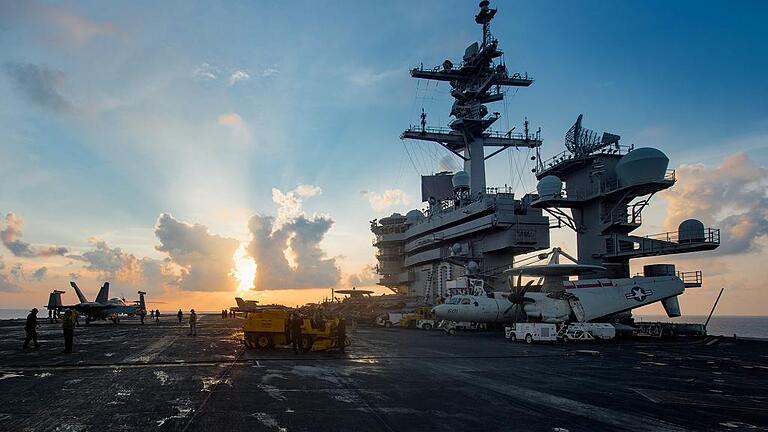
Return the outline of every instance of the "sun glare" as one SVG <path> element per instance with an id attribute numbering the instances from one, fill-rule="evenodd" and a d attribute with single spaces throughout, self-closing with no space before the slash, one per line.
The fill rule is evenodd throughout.
<path id="1" fill-rule="evenodd" d="M 253 283 L 256 272 L 257 266 L 253 258 L 247 255 L 243 247 L 237 249 L 233 257 L 235 264 L 235 268 L 232 273 L 238 282 L 238 291 L 248 291 L 253 289 Z"/>

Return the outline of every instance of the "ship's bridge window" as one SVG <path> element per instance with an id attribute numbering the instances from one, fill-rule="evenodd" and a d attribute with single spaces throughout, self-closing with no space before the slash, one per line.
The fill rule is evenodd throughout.
<path id="1" fill-rule="evenodd" d="M 461 304 L 463 305 L 465 304 L 467 305 L 471 303 L 469 298 L 464 298 L 461 300 Z"/>

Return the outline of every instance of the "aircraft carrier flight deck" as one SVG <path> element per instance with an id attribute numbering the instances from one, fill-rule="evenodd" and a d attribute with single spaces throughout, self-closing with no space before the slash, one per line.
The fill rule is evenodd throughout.
<path id="1" fill-rule="evenodd" d="M 22 350 L 23 321 L 0 321 L 0 431 L 93 431 L 146 430 L 191 431 L 216 430 L 312 431 L 485 430 L 602 431 L 768 430 L 768 343 L 726 338 L 619 340 L 603 343 L 535 344 L 507 343 L 500 331 L 448 335 L 443 332 L 363 327 L 349 330 L 353 342 L 345 354 L 327 352 L 295 355 L 291 349 L 245 350 L 242 341 L 242 319 L 223 319 L 216 315 L 203 315 L 199 322 L 198 337 L 188 336 L 188 327 L 169 317 L 143 325 L 127 320 L 117 326 L 99 323 L 76 328 L 73 354 L 60 354 L 63 346 L 61 325 L 44 323 L 39 331 L 41 348 Z"/>

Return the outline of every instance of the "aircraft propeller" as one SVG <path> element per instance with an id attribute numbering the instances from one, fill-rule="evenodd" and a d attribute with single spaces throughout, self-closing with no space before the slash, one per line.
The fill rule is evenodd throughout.
<path id="1" fill-rule="evenodd" d="M 533 283 L 533 279 L 523 286 L 522 281 L 522 274 L 520 274 L 517 279 L 517 283 L 515 285 L 513 277 L 509 277 L 508 281 L 510 286 L 510 293 L 506 296 L 511 305 L 504 311 L 504 315 L 508 314 L 513 307 L 516 308 L 515 313 L 515 319 L 516 321 L 522 307 L 523 307 L 525 303 L 531 303 L 535 301 L 534 299 L 524 296 Z"/>

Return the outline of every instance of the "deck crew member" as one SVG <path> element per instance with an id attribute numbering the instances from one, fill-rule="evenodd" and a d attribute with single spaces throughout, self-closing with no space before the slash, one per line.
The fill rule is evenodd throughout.
<path id="1" fill-rule="evenodd" d="M 178 321 L 180 323 L 182 323 L 183 315 L 183 313 L 181 309 L 179 309 L 177 313 Z"/>
<path id="2" fill-rule="evenodd" d="M 140 320 L 142 325 L 144 324 L 144 320 L 146 315 L 146 310 L 142 309 L 139 313 Z"/>
<path id="3" fill-rule="evenodd" d="M 342 354 L 345 350 L 346 330 L 346 322 L 344 318 L 340 317 L 338 322 L 337 331 L 337 338 L 338 336 L 337 344 Z"/>
<path id="4" fill-rule="evenodd" d="M 26 320 L 25 329 L 26 337 L 23 346 L 24 349 L 28 348 L 29 342 L 33 340 L 35 348 L 38 348 L 40 345 L 37 339 L 37 328 L 39 325 L 37 321 L 38 308 L 33 308 L 28 315 Z"/>
<path id="5" fill-rule="evenodd" d="M 77 319 L 77 313 L 70 309 L 66 309 L 63 316 L 62 323 L 65 346 L 65 348 L 61 353 L 71 353 L 73 345 L 74 331 L 76 325 Z"/>
<path id="6" fill-rule="evenodd" d="M 290 320 L 291 337 L 294 353 L 297 354 L 299 353 L 300 344 L 300 340 L 302 335 L 302 320 L 298 314 L 293 314 Z"/>
<path id="7" fill-rule="evenodd" d="M 196 328 L 197 316 L 194 309 L 191 309 L 189 319 L 190 331 L 189 335 L 197 336 Z"/>
<path id="8" fill-rule="evenodd" d="M 160 313 L 159 309 L 156 309 L 155 312 L 155 321 L 159 323 Z"/>

